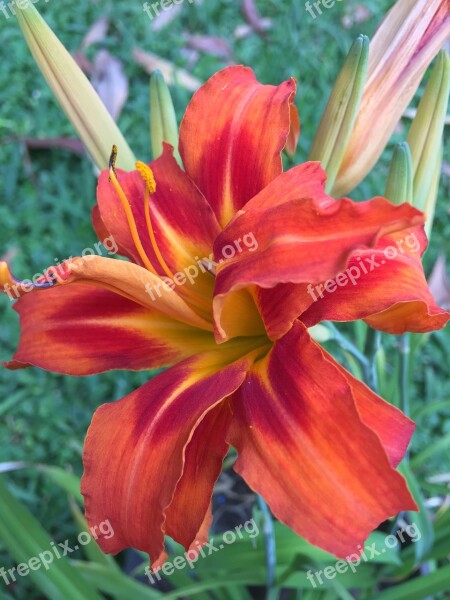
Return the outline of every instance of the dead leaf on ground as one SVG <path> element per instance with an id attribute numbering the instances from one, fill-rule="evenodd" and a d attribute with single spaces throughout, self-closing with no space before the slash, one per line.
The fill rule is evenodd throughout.
<path id="1" fill-rule="evenodd" d="M 85 74 L 90 75 L 93 71 L 93 66 L 92 64 L 83 52 L 83 51 L 80 50 L 72 54 L 72 56 L 75 61 L 80 68 Z"/>
<path id="2" fill-rule="evenodd" d="M 114 120 L 118 118 L 128 97 L 128 91 L 129 89 L 128 80 L 124 72 L 123 66 L 121 61 L 112 55 L 106 50 L 100 50 L 96 56 L 93 65 L 92 83 L 97 92 Z"/>
<path id="3" fill-rule="evenodd" d="M 344 28 L 349 29 L 353 26 L 357 24 L 362 23 L 368 20 L 372 15 L 371 10 L 366 6 L 362 4 L 358 4 L 355 6 L 351 7 L 351 9 L 348 9 L 347 13 L 342 19 L 342 24 Z"/>
<path id="4" fill-rule="evenodd" d="M 163 75 L 168 85 L 180 85 L 192 92 L 196 91 L 203 83 L 200 79 L 196 78 L 184 69 L 176 67 L 173 63 L 154 54 L 137 49 L 134 49 L 133 54 L 136 61 L 150 74 L 159 69 Z"/>
<path id="5" fill-rule="evenodd" d="M 164 10 L 155 16 L 153 18 L 151 22 L 151 29 L 155 32 L 159 31 L 169 25 L 173 21 L 175 20 L 182 10 L 182 3 L 177 5 L 173 5 L 169 10 Z"/>
<path id="6" fill-rule="evenodd" d="M 190 48 L 212 56 L 224 59 L 229 59 L 233 56 L 233 51 L 229 44 L 224 39 L 215 36 L 197 35 L 185 34 L 186 45 Z"/>
<path id="7" fill-rule="evenodd" d="M 107 35 L 109 27 L 109 19 L 105 16 L 103 16 L 93 23 L 93 24 L 88 30 L 81 44 L 81 48 L 85 49 L 94 44 L 104 40 Z"/>
<path id="8" fill-rule="evenodd" d="M 187 70 L 189 71 L 193 69 L 198 62 L 200 58 L 200 52 L 191 48 L 184 47 L 180 49 L 179 53 L 181 58 L 182 58 Z"/>
<path id="9" fill-rule="evenodd" d="M 31 138 L 27 137 L 22 139 L 25 145 L 28 150 L 43 149 L 51 149 L 55 148 L 67 150 L 75 154 L 80 155 L 84 155 L 84 146 L 79 139 L 66 137 L 44 138 Z"/>
<path id="10" fill-rule="evenodd" d="M 429 288 L 437 303 L 440 306 L 446 310 L 450 310 L 450 284 L 447 273 L 446 262 L 445 256 L 441 254 L 435 264 L 428 281 Z"/>
<path id="11" fill-rule="evenodd" d="M 256 5 L 255 0 L 243 0 L 242 5 L 242 11 L 245 18 L 249 24 L 255 32 L 261 35 L 265 35 L 267 30 L 267 29 L 271 27 L 271 21 L 263 18 L 260 14 L 258 10 Z"/>
<path id="12" fill-rule="evenodd" d="M 244 39 L 255 33 L 255 31 L 253 27 L 247 24 L 242 23 L 236 27 L 233 34 L 235 39 L 239 40 Z M 265 31 L 270 29 L 272 23 L 270 19 L 265 18 L 261 20 L 261 24 L 263 28 L 264 26 Z"/>

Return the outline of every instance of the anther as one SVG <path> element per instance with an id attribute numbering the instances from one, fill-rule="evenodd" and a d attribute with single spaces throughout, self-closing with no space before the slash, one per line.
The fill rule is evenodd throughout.
<path id="1" fill-rule="evenodd" d="M 136 161 L 135 167 L 138 172 L 145 183 L 149 194 L 154 194 L 156 191 L 156 183 L 152 169 L 147 165 L 140 161 Z"/>
<path id="2" fill-rule="evenodd" d="M 116 177 L 116 169 L 115 167 L 117 158 L 118 150 L 116 145 L 113 145 L 109 161 L 109 170 L 113 172 Z M 109 182 L 111 182 L 111 177 L 109 177 Z"/>

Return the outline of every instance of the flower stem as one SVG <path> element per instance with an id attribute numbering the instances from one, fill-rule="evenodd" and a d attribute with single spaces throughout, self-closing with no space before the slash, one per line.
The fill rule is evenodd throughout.
<path id="1" fill-rule="evenodd" d="M 257 497 L 259 506 L 262 512 L 263 518 L 263 532 L 265 544 L 266 556 L 266 569 L 267 573 L 266 578 L 266 600 L 277 600 L 278 596 L 278 591 L 275 585 L 276 550 L 275 536 L 272 516 L 266 503 L 262 497 L 259 494 Z"/>

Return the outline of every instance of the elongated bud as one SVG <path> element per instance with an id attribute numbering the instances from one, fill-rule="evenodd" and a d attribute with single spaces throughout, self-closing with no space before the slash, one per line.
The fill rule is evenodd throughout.
<path id="1" fill-rule="evenodd" d="M 407 141 L 396 146 L 390 166 L 386 186 L 385 197 L 393 203 L 398 205 L 405 202 L 412 203 L 413 197 L 413 168 L 410 150 Z"/>
<path id="2" fill-rule="evenodd" d="M 323 115 L 308 160 L 320 161 L 327 174 L 327 192 L 332 189 L 356 120 L 366 79 L 369 48 L 369 39 L 365 36 L 358 36 L 351 48 L 332 91 Z"/>
<path id="3" fill-rule="evenodd" d="M 450 34 L 450 14 L 448 0 L 398 0 L 382 22 L 370 44 L 369 62 L 367 79 L 357 119 L 332 192 L 333 196 L 338 197 L 346 194 L 356 187 L 371 170 L 381 155 L 399 120 L 412 99 L 429 65 Z"/>
<path id="4" fill-rule="evenodd" d="M 441 161 L 442 140 L 450 90 L 450 59 L 446 51 L 441 51 L 432 72 L 419 105 L 408 136 L 408 142 L 411 149 L 412 160 L 414 171 L 414 193 L 412 202 L 415 207 L 425 212 L 427 216 L 427 226 L 434 216 Z"/>
<path id="5" fill-rule="evenodd" d="M 438 194 L 443 158 L 443 149 L 441 145 L 434 169 L 434 172 L 431 181 L 430 187 L 426 196 L 423 211 L 426 215 L 425 231 L 428 238 L 430 238 L 435 214 L 435 210 Z"/>
<path id="6" fill-rule="evenodd" d="M 16 6 L 17 20 L 30 50 L 49 86 L 80 137 L 92 159 L 100 170 L 107 169 L 112 144 L 117 144 L 121 150 L 118 166 L 126 170 L 134 170 L 135 157 L 109 113 L 87 78 L 32 4 L 23 9 Z"/>
<path id="7" fill-rule="evenodd" d="M 174 157 L 181 166 L 181 159 L 178 150 L 178 127 L 173 103 L 169 89 L 160 70 L 155 70 L 152 74 L 150 80 L 150 131 L 152 151 L 154 160 L 162 154 L 164 141 L 170 143 L 174 148 Z"/>

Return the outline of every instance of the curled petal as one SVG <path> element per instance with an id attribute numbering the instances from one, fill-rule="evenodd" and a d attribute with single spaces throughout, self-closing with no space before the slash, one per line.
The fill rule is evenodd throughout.
<path id="1" fill-rule="evenodd" d="M 240 386 L 250 365 L 250 358 L 239 359 L 227 365 L 222 353 L 215 352 L 188 359 L 163 373 L 122 400 L 101 406 L 95 413 L 87 435 L 83 458 L 85 470 L 82 480 L 82 492 L 85 497 L 86 516 L 89 524 L 93 525 L 109 519 L 115 535 L 109 539 L 104 538 L 97 540 L 105 553 L 116 553 L 127 547 L 134 547 L 148 553 L 154 564 L 163 552 L 165 511 L 172 501 L 177 505 L 193 508 L 193 522 L 199 525 L 191 530 L 189 526 L 181 527 L 184 543 L 197 534 L 205 518 L 205 507 L 209 505 L 212 482 L 205 482 L 206 473 L 197 475 L 197 480 L 201 485 L 191 498 L 181 497 L 185 464 L 190 474 L 196 465 L 205 465 L 205 459 L 194 437 L 196 428 L 200 425 L 207 433 L 215 420 L 201 423 L 212 409 Z M 209 462 L 206 471 L 214 481 L 217 471 L 216 458 Z M 176 533 L 180 532 L 178 515 L 170 526 Z M 221 441 L 217 440 L 217 458 L 222 454 Z M 179 482 L 181 487 L 178 496 L 174 496 Z M 191 501 L 201 500 L 199 506 L 193 506 Z M 184 518 L 188 521 L 192 515 L 186 514 Z"/>
<path id="2" fill-rule="evenodd" d="M 392 466 L 397 467 L 403 458 L 408 447 L 415 428 L 414 422 L 403 414 L 399 409 L 385 401 L 362 382 L 354 377 L 327 353 L 322 349 L 322 355 L 325 360 L 333 365 L 345 379 L 351 388 L 356 407 L 362 422 L 377 434 Z"/>
<path id="3" fill-rule="evenodd" d="M 381 236 L 405 230 L 424 221 L 424 214 L 408 205 L 394 206 L 381 197 L 366 202 L 356 203 L 348 199 L 337 201 L 328 201 L 323 191 L 323 178 L 307 164 L 284 174 L 264 190 L 246 206 L 216 240 L 214 248 L 216 257 L 222 256 L 225 247 L 234 241 L 247 239 L 250 233 L 255 242 L 250 249 L 222 262 L 217 272 L 214 302 L 214 314 L 217 331 L 225 338 L 227 333 L 221 322 L 221 311 L 227 295 L 242 288 L 254 285 L 264 288 L 273 288 L 278 285 L 290 283 L 299 284 L 323 281 L 342 271 L 355 250 L 375 246 Z M 295 308 L 305 309 L 311 301 L 305 285 L 298 290 L 303 299 L 295 299 Z M 277 325 L 268 323 L 268 329 L 276 333 L 283 333 L 291 326 L 285 322 Z M 300 186 L 296 185 L 300 174 L 310 169 L 311 181 Z"/>
<path id="4" fill-rule="evenodd" d="M 404 232 L 382 238 L 375 249 L 355 251 L 345 270 L 318 286 L 310 286 L 309 293 L 314 301 L 301 318 L 304 323 L 311 326 L 323 320 L 346 321 L 365 319 L 370 326 L 392 334 L 400 334 L 407 331 L 421 333 L 445 327 L 450 315 L 436 304 L 428 288 L 420 258 L 427 246 L 427 240 L 422 227 L 417 227 Z"/>
<path id="5" fill-rule="evenodd" d="M 175 494 L 170 505 L 166 510 L 166 518 L 165 529 L 167 534 L 187 548 L 191 546 L 195 540 L 201 546 L 207 539 L 208 529 L 212 519 L 210 504 L 214 485 L 221 472 L 223 460 L 229 447 L 225 440 L 231 418 L 231 412 L 227 401 L 220 404 L 207 413 L 195 430 L 193 435 L 186 448 L 183 474 L 176 487 Z"/>
<path id="6" fill-rule="evenodd" d="M 120 260 L 103 257 L 88 255 L 88 256 L 72 259 L 58 266 L 48 269 L 47 274 L 52 272 L 58 285 L 69 285 L 76 282 L 109 290 L 143 306 L 181 322 L 196 326 L 202 329 L 211 330 L 212 325 L 200 317 L 166 284 L 156 275 L 135 264 Z M 158 289 L 161 293 L 150 294 L 149 289 L 153 290 Z"/>
<path id="7" fill-rule="evenodd" d="M 413 510 L 417 508 L 402 476 L 393 469 L 379 436 L 367 424 L 370 420 L 366 413 L 362 419 L 350 383 L 311 339 L 303 325 L 298 322 L 283 339 L 277 342 L 268 356 L 253 366 L 245 384 L 234 397 L 233 408 L 234 419 L 228 440 L 239 451 L 235 468 L 251 487 L 267 500 L 275 516 L 313 544 L 340 557 L 360 552 L 361 546 L 372 530 L 386 519 L 402 510 Z M 390 448 L 391 461 L 396 453 Z M 410 433 L 409 426 L 405 431 L 406 439 Z"/>

